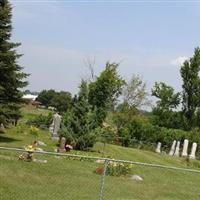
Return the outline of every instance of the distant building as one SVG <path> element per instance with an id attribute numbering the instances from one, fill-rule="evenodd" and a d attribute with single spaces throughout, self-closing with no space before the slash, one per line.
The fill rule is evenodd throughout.
<path id="1" fill-rule="evenodd" d="M 29 101 L 35 101 L 38 96 L 39 95 L 26 94 L 24 95 L 23 95 L 22 99 Z"/>

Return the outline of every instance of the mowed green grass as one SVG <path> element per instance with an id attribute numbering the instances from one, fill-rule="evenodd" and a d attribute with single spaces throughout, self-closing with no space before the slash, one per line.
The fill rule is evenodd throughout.
<path id="1" fill-rule="evenodd" d="M 60 157 L 48 155 L 39 155 L 35 154 L 34 157 L 38 159 L 47 160 L 47 163 L 39 163 L 18 161 L 17 158 L 21 153 L 0 150 L 0 200 L 36 200 L 41 199 L 56 200 L 92 200 L 99 199 L 100 186 L 101 182 L 101 176 L 94 173 L 94 169 L 102 165 L 92 161 L 71 160 L 65 157 Z M 105 199 L 114 200 L 196 200 L 200 189 L 200 173 L 181 172 L 183 171 L 147 167 L 134 165 L 131 173 L 139 175 L 143 178 L 143 182 L 136 182 L 126 177 L 116 177 L 106 176 L 105 181 Z M 114 145 L 106 145 L 106 155 L 112 158 L 136 161 L 159 164 L 180 167 L 193 167 L 193 163 L 188 164 L 185 159 L 179 158 L 173 158 L 166 155 L 159 155 L 149 151 L 145 151 L 137 149 L 127 148 Z M 28 118 L 43 112 L 43 111 L 29 107 L 22 110 L 25 116 L 20 122 L 18 127 L 9 129 L 6 133 L 0 135 L 0 146 L 22 147 L 32 142 L 36 138 L 28 133 L 29 127 L 24 124 Z M 48 130 L 40 131 L 37 139 L 41 140 L 48 145 L 44 149 L 48 151 L 53 151 L 57 147 L 57 143 L 50 140 Z M 103 146 L 101 143 L 97 143 L 94 147 L 92 151 L 88 152 L 73 151 L 69 153 L 94 156 L 103 156 L 97 151 L 102 150 Z M 199 165 L 199 161 L 193 162 L 197 168 Z"/>

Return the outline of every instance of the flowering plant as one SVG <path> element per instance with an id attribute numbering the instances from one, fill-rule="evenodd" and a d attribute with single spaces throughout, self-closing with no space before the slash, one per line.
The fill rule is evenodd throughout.
<path id="1" fill-rule="evenodd" d="M 37 136 L 38 136 L 39 129 L 37 127 L 33 126 L 31 126 L 30 129 L 30 134 Z"/>
<path id="2" fill-rule="evenodd" d="M 27 154 L 23 154 L 18 157 L 19 160 L 29 161 L 28 162 L 32 161 L 33 153 L 36 149 L 35 142 L 33 145 L 29 145 L 25 147 L 25 149 L 27 152 Z"/>
<path id="3" fill-rule="evenodd" d="M 131 173 L 131 170 L 133 166 L 131 165 L 133 164 L 121 163 L 113 161 L 110 161 L 107 166 L 106 171 L 106 175 L 115 176 L 123 176 L 121 175 L 125 176 Z M 95 170 L 95 173 L 99 174 L 103 174 L 104 170 L 104 167 L 100 167 Z"/>
<path id="4" fill-rule="evenodd" d="M 65 146 L 65 148 L 68 152 L 69 151 L 73 149 L 73 146 L 72 146 L 68 144 Z"/>
<path id="5" fill-rule="evenodd" d="M 28 152 L 33 153 L 36 149 L 34 145 L 29 145 L 25 147 L 25 150 Z"/>
<path id="6" fill-rule="evenodd" d="M 109 162 L 106 173 L 107 174 L 111 176 L 118 176 L 130 174 L 132 167 L 132 165 L 131 164 L 121 163 L 113 161 Z"/>

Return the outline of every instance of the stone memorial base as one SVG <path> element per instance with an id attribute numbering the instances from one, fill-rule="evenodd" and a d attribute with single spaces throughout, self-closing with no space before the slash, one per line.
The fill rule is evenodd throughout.
<path id="1" fill-rule="evenodd" d="M 58 153 L 65 153 L 66 151 L 66 149 L 64 149 L 58 148 Z"/>
<path id="2" fill-rule="evenodd" d="M 51 133 L 51 139 L 55 141 L 59 141 L 59 139 L 60 139 L 58 134 L 53 133 L 52 135 Z"/>

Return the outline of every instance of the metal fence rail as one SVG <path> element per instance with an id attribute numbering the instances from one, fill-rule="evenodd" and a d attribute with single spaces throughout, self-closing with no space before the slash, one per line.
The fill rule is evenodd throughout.
<path id="1" fill-rule="evenodd" d="M 18 148 L 0 147 L 0 172 L 0 178 L 5 181 L 5 185 L 12 185 L 9 180 L 21 181 L 21 187 L 27 189 L 25 193 L 16 186 L 14 190 L 8 188 L 0 188 L 0 199 L 4 200 L 24 200 L 47 199 L 51 200 L 56 199 L 60 200 L 61 199 L 88 199 L 111 200 L 118 199 L 125 200 L 133 199 L 137 200 L 142 199 L 176 200 L 181 199 L 192 199 L 196 200 L 200 190 L 200 170 L 196 169 L 186 168 L 156 164 L 147 163 L 123 160 L 118 160 L 107 158 L 62 153 L 34 151 L 34 156 L 39 163 L 27 165 L 25 162 L 16 162 L 20 152 L 21 153 L 27 153 L 26 150 Z M 140 175 L 144 178 L 144 182 L 135 182 L 129 178 L 125 177 L 120 177 L 108 176 L 109 166 L 111 163 L 129 165 L 133 165 L 133 172 Z M 100 174 L 93 173 L 98 168 L 103 170 Z M 55 183 L 54 188 L 47 183 Z M 156 194 L 152 193 L 152 190 L 158 190 Z M 40 162 L 45 159 L 49 163 Z M 14 158 L 15 162 L 11 159 L 11 160 L 4 158 Z M 185 182 L 181 183 L 183 175 Z M 16 174 L 11 171 L 16 169 Z M 26 181 L 27 185 L 22 184 Z"/>

